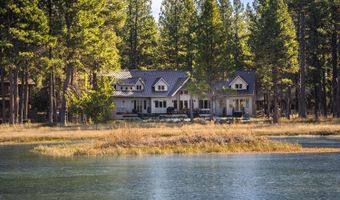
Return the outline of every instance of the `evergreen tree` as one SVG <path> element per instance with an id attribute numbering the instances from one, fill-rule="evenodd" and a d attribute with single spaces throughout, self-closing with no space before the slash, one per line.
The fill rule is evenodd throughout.
<path id="1" fill-rule="evenodd" d="M 0 2 L 0 33 L 1 37 L 0 44 L 1 59 L 2 75 L 7 71 L 10 84 L 10 95 L 9 118 L 9 122 L 12 124 L 23 121 L 24 95 L 22 90 L 19 96 L 18 83 L 19 74 L 27 73 L 29 62 L 35 61 L 39 58 L 38 53 L 39 47 L 40 47 L 47 42 L 47 33 L 48 29 L 47 24 L 47 19 L 43 11 L 39 7 L 38 0 L 24 0 L 20 1 L 10 0 L 5 0 Z"/>
<path id="2" fill-rule="evenodd" d="M 233 34 L 233 24 L 234 26 L 233 19 L 233 8 L 230 2 L 230 0 L 218 0 L 219 11 L 220 13 L 223 24 L 223 36 L 225 43 L 224 47 L 225 47 L 224 51 L 223 62 L 223 68 L 230 73 L 234 71 L 235 71 L 236 68 L 233 61 L 233 57 L 235 50 L 233 44 L 234 35 Z"/>
<path id="3" fill-rule="evenodd" d="M 248 45 L 249 34 L 247 20 L 246 15 L 243 4 L 242 4 L 240 0 L 233 0 L 233 11 L 231 28 L 232 32 L 232 37 L 231 44 L 230 44 L 233 50 L 232 52 L 233 64 L 234 69 L 240 69 L 245 70 L 251 68 L 251 54 Z"/>
<path id="4" fill-rule="evenodd" d="M 327 63 L 329 59 L 330 55 L 329 40 L 326 38 L 330 38 L 330 34 L 326 31 L 329 24 L 330 14 L 328 7 L 327 2 L 318 2 L 314 1 L 306 5 L 306 33 L 307 37 L 306 42 L 307 74 L 310 74 L 311 79 L 309 81 L 307 78 L 307 84 L 312 83 L 309 88 L 314 88 L 314 104 L 315 118 L 318 119 L 320 114 L 327 116 L 327 102 L 326 97 L 327 91 L 328 79 L 327 75 L 330 67 Z"/>
<path id="5" fill-rule="evenodd" d="M 257 66 L 262 66 L 259 70 L 263 82 L 271 85 L 274 92 L 273 98 L 274 102 L 274 110 L 273 119 L 274 123 L 278 123 L 278 101 L 279 85 L 283 83 L 287 77 L 285 75 L 288 73 L 293 73 L 297 72 L 297 56 L 298 52 L 297 48 L 296 35 L 292 19 L 288 12 L 287 4 L 282 0 L 265 0 L 259 2 L 257 9 L 259 15 L 256 22 L 256 28 L 253 29 L 252 36 L 254 42 L 252 46 L 255 57 L 255 62 L 257 62 Z"/>
<path id="6" fill-rule="evenodd" d="M 106 67 L 114 64 L 112 68 L 116 68 L 119 66 L 114 62 L 118 60 L 118 52 L 116 48 L 116 44 L 119 40 L 114 31 L 110 28 L 109 24 L 118 19 L 119 22 L 121 13 L 114 10 L 110 10 L 110 8 L 119 8 L 120 1 L 94 0 L 83 0 L 81 1 L 65 1 L 62 5 L 63 9 L 62 14 L 64 22 L 64 26 L 65 32 L 63 33 L 65 52 L 64 63 L 65 61 L 65 77 L 63 87 L 63 92 L 61 104 L 61 123 L 65 125 L 67 121 L 67 96 L 75 74 L 78 71 L 85 71 L 92 68 L 93 65 L 98 66 Z M 94 61 L 88 64 L 89 57 L 94 59 Z M 110 27 L 115 28 L 119 29 L 119 25 Z M 114 63 L 109 59 L 112 59 Z"/>
<path id="7" fill-rule="evenodd" d="M 165 0 L 162 4 L 161 12 L 159 21 L 160 31 L 160 44 L 162 64 L 166 68 L 174 69 L 187 70 L 191 71 L 193 64 L 195 48 L 196 29 L 197 23 L 196 24 L 197 19 L 196 10 L 193 0 Z"/>
<path id="8" fill-rule="evenodd" d="M 216 92 L 213 87 L 215 83 L 223 77 L 225 70 L 223 63 L 224 59 L 225 41 L 223 33 L 223 24 L 216 1 L 214 0 L 202 0 L 201 5 L 202 5 L 201 10 L 199 17 L 198 38 L 198 50 L 197 67 L 195 67 L 194 72 L 195 79 L 202 83 L 197 84 L 200 85 L 205 85 L 206 91 L 201 91 L 209 94 L 207 95 L 210 99 L 212 103 Z M 210 111 L 212 120 L 213 114 L 213 105 L 211 105 Z"/>
<path id="9" fill-rule="evenodd" d="M 156 63 L 157 54 L 156 50 L 158 42 L 158 31 L 155 20 L 151 15 L 151 0 L 128 0 L 127 11 L 126 9 L 127 17 L 126 22 L 122 32 L 120 32 L 120 36 L 123 38 L 123 42 L 120 47 L 121 54 L 122 58 L 122 67 L 132 69 L 143 68 L 152 68 Z"/>

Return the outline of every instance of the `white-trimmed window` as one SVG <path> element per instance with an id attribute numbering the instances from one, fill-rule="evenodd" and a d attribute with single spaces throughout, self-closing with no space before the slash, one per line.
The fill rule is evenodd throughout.
<path id="1" fill-rule="evenodd" d="M 163 101 L 156 100 L 154 101 L 155 107 L 156 108 L 166 108 L 167 107 L 167 103 L 164 99 Z"/>
<path id="2" fill-rule="evenodd" d="M 142 85 L 137 85 L 136 88 L 139 92 L 140 91 L 142 90 Z"/>
<path id="3" fill-rule="evenodd" d="M 243 87 L 243 85 L 241 84 L 235 84 L 235 88 L 238 89 L 242 89 Z"/>
<path id="4" fill-rule="evenodd" d="M 158 85 L 158 91 L 165 91 L 165 85 Z"/>

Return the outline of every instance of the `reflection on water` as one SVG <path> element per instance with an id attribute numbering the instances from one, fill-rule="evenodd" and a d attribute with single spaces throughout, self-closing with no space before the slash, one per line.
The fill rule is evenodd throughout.
<path id="1" fill-rule="evenodd" d="M 340 199 L 340 154 L 336 153 L 324 154 L 277 154 L 255 155 L 220 155 L 212 154 L 208 155 L 174 156 L 156 156 L 117 158 L 104 158 L 88 159 L 84 158 L 62 159 L 55 159 L 48 157 L 40 156 L 27 152 L 33 146 L 0 146 L 0 199 L 119 199 L 159 199 L 163 200 L 178 199 L 278 199 Z M 316 145 L 321 142 L 315 138 L 304 142 Z M 340 141 L 334 140 L 333 142 L 340 147 Z"/>

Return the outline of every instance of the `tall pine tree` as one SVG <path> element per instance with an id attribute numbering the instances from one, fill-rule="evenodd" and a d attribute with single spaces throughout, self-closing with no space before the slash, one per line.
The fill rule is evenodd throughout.
<path id="1" fill-rule="evenodd" d="M 213 87 L 217 81 L 222 79 L 225 71 L 224 65 L 225 39 L 223 32 L 223 24 L 217 3 L 215 0 L 202 0 L 201 5 L 199 17 L 198 38 L 198 45 L 197 66 L 194 70 L 194 74 L 195 78 L 200 83 L 197 85 L 205 85 L 203 92 L 207 94 L 207 95 L 212 103 L 214 99 L 216 94 Z M 210 107 L 211 120 L 213 116 L 213 104 Z"/>
<path id="2" fill-rule="evenodd" d="M 47 19 L 43 11 L 38 4 L 38 0 L 23 0 L 19 1 L 11 0 L 5 0 L 0 2 L 0 36 L 1 34 L 0 45 L 1 59 L 0 64 L 2 68 L 2 76 L 4 75 L 4 71 L 7 71 L 8 77 L 10 84 L 9 122 L 12 124 L 23 121 L 24 97 L 23 90 L 21 90 L 21 94 L 19 96 L 18 81 L 19 75 L 22 74 L 27 73 L 29 63 L 35 63 L 39 58 L 38 53 L 41 46 L 47 43 L 47 31 L 48 33 Z"/>
<path id="3" fill-rule="evenodd" d="M 158 37 L 158 31 L 155 20 L 151 15 L 151 0 L 128 0 L 127 2 L 128 4 L 126 8 L 127 17 L 125 25 L 123 29 L 120 33 L 120 35 L 123 39 L 123 43 L 120 45 L 120 49 L 122 58 L 122 64 L 123 68 L 135 69 L 140 68 L 153 68 L 156 64 L 157 53 Z"/>
<path id="4" fill-rule="evenodd" d="M 297 60 L 298 54 L 298 47 L 296 39 L 296 35 L 292 19 L 288 12 L 288 7 L 284 0 L 264 0 L 259 2 L 259 4 L 257 8 L 258 16 L 255 27 L 252 32 L 253 42 L 252 48 L 256 58 L 257 66 L 260 66 L 259 72 L 262 74 L 264 84 L 270 84 L 274 93 L 273 96 L 274 103 L 273 118 L 274 123 L 278 123 L 279 112 L 278 114 L 279 106 L 279 86 L 283 86 L 287 73 L 293 73 L 297 72 L 298 66 Z"/>
<path id="5" fill-rule="evenodd" d="M 160 17 L 159 21 L 160 31 L 160 44 L 162 65 L 166 68 L 173 69 L 185 70 L 191 71 L 192 67 L 194 63 L 195 43 L 196 36 L 197 18 L 197 14 L 195 5 L 193 0 L 165 0 L 162 4 Z"/>

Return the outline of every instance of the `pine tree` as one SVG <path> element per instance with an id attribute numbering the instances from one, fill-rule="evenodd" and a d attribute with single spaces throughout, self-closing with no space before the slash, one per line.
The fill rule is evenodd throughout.
<path id="1" fill-rule="evenodd" d="M 307 84 L 309 83 L 311 88 L 314 88 L 314 108 L 315 118 L 318 119 L 320 114 L 327 116 L 327 101 L 326 97 L 327 93 L 327 87 L 330 87 L 327 80 L 327 75 L 330 70 L 327 63 L 329 59 L 330 52 L 329 45 L 329 40 L 328 40 L 331 36 L 327 30 L 329 26 L 330 16 L 329 7 L 327 2 L 316 2 L 314 1 L 307 4 L 305 9 L 306 13 L 306 48 L 307 74 L 310 74 L 311 79 L 309 81 L 307 78 Z"/>
<path id="2" fill-rule="evenodd" d="M 233 24 L 234 26 L 233 19 L 233 8 L 230 2 L 230 0 L 218 0 L 218 3 L 220 15 L 223 23 L 223 36 L 225 43 L 224 55 L 223 66 L 224 70 L 229 72 L 230 73 L 231 73 L 236 70 L 233 59 L 234 59 L 233 54 L 234 56 L 235 51 L 233 43 L 234 36 L 233 31 Z"/>
<path id="3" fill-rule="evenodd" d="M 160 31 L 160 44 L 162 64 L 165 68 L 185 70 L 191 71 L 193 64 L 194 55 L 195 49 L 195 44 L 197 20 L 197 14 L 195 6 L 193 0 L 165 0 L 162 4 L 161 12 L 159 21 Z"/>
<path id="4" fill-rule="evenodd" d="M 200 14 L 199 18 L 198 37 L 198 51 L 197 66 L 194 70 L 195 79 L 202 83 L 197 85 L 205 85 L 206 91 L 204 91 L 210 99 L 212 103 L 215 96 L 215 92 L 213 88 L 214 84 L 223 77 L 225 70 L 223 66 L 225 45 L 225 39 L 223 33 L 223 24 L 216 1 L 214 0 L 202 0 L 201 5 L 202 5 Z M 213 117 L 213 105 L 211 105 L 210 111 L 211 115 L 211 120 Z"/>
<path id="5" fill-rule="evenodd" d="M 47 42 L 47 33 L 48 29 L 47 24 L 47 19 L 43 12 L 38 5 L 38 0 L 24 0 L 20 1 L 6 0 L 0 2 L 0 32 L 1 36 L 0 47 L 0 51 L 2 55 L 1 65 L 8 73 L 10 85 L 10 104 L 9 108 L 10 112 L 9 117 L 9 122 L 12 124 L 24 121 L 23 120 L 23 114 L 22 110 L 23 108 L 24 95 L 22 94 L 23 90 L 21 90 L 21 95 L 19 95 L 18 82 L 19 74 L 24 73 L 27 69 L 28 61 L 32 62 L 38 58 L 38 51 L 41 46 Z"/>
<path id="6" fill-rule="evenodd" d="M 112 27 L 119 29 L 119 27 L 111 26 L 105 27 L 114 21 L 120 18 L 121 12 L 110 9 L 120 4 L 120 1 L 94 0 L 83 0 L 81 1 L 65 1 L 62 5 L 64 9 L 62 14 L 64 22 L 63 24 L 65 31 L 63 35 L 63 45 L 65 49 L 65 55 L 64 59 L 66 72 L 63 87 L 63 92 L 61 104 L 61 123 L 66 125 L 67 119 L 67 96 L 71 85 L 74 80 L 74 76 L 77 71 L 85 71 L 93 68 L 98 69 L 98 65 L 104 68 L 113 64 L 114 69 L 118 67 L 118 51 L 116 47 L 116 44 L 119 40 Z M 91 63 L 88 58 L 92 58 L 94 59 Z"/>
<path id="7" fill-rule="evenodd" d="M 120 32 L 120 36 L 123 38 L 123 42 L 120 47 L 121 54 L 122 58 L 122 67 L 132 69 L 143 68 L 152 68 L 155 64 L 156 59 L 157 57 L 158 31 L 156 24 L 153 17 L 151 15 L 151 0 L 128 0 L 127 11 L 126 9 L 127 17 L 126 22 L 122 32 Z"/>
<path id="8" fill-rule="evenodd" d="M 262 66 L 260 70 L 259 70 L 263 78 L 267 84 L 271 84 L 274 92 L 273 98 L 274 102 L 274 110 L 273 119 L 274 123 L 278 123 L 278 101 L 279 85 L 286 79 L 285 74 L 297 72 L 297 56 L 298 52 L 297 48 L 296 35 L 292 19 L 288 12 L 287 4 L 282 0 L 265 0 L 259 2 L 257 9 L 259 15 L 256 24 L 256 28 L 253 29 L 252 36 L 255 41 L 252 46 L 255 55 L 257 66 Z"/>
<path id="9" fill-rule="evenodd" d="M 234 69 L 241 69 L 243 70 L 251 68 L 251 54 L 247 44 L 248 44 L 249 34 L 246 15 L 243 4 L 242 4 L 240 0 L 233 0 L 233 13 L 231 31 L 232 29 L 232 41 L 231 45 L 233 50 L 232 55 L 233 59 L 233 63 Z"/>

